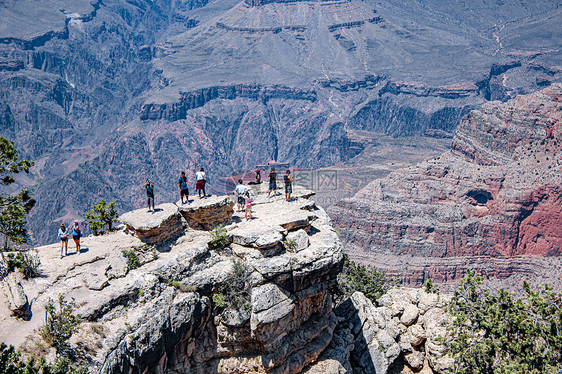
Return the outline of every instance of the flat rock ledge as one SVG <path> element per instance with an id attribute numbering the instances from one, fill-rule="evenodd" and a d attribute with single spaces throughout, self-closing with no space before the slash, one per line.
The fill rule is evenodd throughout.
<path id="1" fill-rule="evenodd" d="M 35 352 L 41 339 L 38 333 L 43 323 L 44 306 L 49 298 L 55 299 L 61 294 L 68 298 L 74 298 L 83 322 L 70 340 L 70 347 L 88 363 L 90 373 L 131 373 L 154 372 L 167 373 L 299 373 L 316 361 L 333 339 L 337 324 L 330 291 L 343 265 L 342 247 L 326 213 L 303 196 L 289 202 L 276 196 L 254 206 L 254 220 L 245 220 L 244 212 L 232 212 L 232 202 L 229 197 L 210 198 L 181 205 L 161 203 L 153 213 L 143 209 L 123 214 L 119 219 L 126 225 L 124 230 L 97 237 L 84 238 L 84 251 L 60 259 L 57 244 L 39 248 L 44 278 L 21 281 L 33 310 L 30 323 L 8 317 L 1 322 L 0 336 L 4 341 L 19 346 L 24 352 Z M 230 282 L 240 268 L 244 268 L 246 291 L 242 304 L 218 304 L 225 282 Z M 217 224 L 225 224 L 227 243 L 222 249 L 211 244 L 212 234 L 203 227 L 213 227 Z M 139 268 L 130 269 L 122 251 L 135 252 L 139 260 Z M 165 250 L 157 244 L 168 240 Z"/>
<path id="2" fill-rule="evenodd" d="M 119 221 L 125 225 L 126 231 L 137 237 L 144 242 L 149 244 L 162 243 L 174 238 L 178 236 L 185 228 L 177 206 L 172 203 L 166 203 L 155 206 L 154 211 L 145 209 L 139 209 L 126 213 L 119 217 Z"/>
<path id="3" fill-rule="evenodd" d="M 186 220 L 189 227 L 209 230 L 220 224 L 230 221 L 233 215 L 233 211 L 234 201 L 227 196 L 211 196 L 204 199 L 195 198 L 187 203 L 183 204 L 179 201 L 176 203 L 182 216 Z"/>

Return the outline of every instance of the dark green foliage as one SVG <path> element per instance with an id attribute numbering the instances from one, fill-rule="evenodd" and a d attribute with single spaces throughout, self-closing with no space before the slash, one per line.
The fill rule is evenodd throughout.
<path id="1" fill-rule="evenodd" d="M 27 190 L 22 190 L 18 194 L 7 196 L 0 196 L 0 232 L 4 237 L 4 241 L 3 248 L 7 249 L 9 241 L 17 245 L 27 243 L 29 239 L 26 227 L 26 215 L 32 209 L 36 202 L 32 198 Z M 26 160 L 19 160 L 18 151 L 15 149 L 13 141 L 8 141 L 5 137 L 0 137 L 0 184 L 6 186 L 11 184 L 15 181 L 14 176 L 20 172 L 28 173 L 34 162 Z"/>
<path id="2" fill-rule="evenodd" d="M 468 271 L 466 276 L 461 282 L 455 293 L 450 306 L 450 312 L 456 318 L 451 328 L 451 340 L 447 343 L 449 351 L 456 361 L 456 366 L 452 372 L 462 374 L 498 374 L 519 373 L 524 374 L 559 373 L 562 369 L 562 294 L 557 293 L 547 286 L 542 286 L 532 291 L 528 283 L 524 283 L 522 298 L 518 298 L 511 293 L 501 289 L 496 295 L 481 287 L 482 278 L 478 276 L 472 271 Z"/>
<path id="3" fill-rule="evenodd" d="M 0 278 L 5 275 L 16 270 L 16 269 L 20 270 L 26 279 L 36 277 L 40 274 L 38 270 L 41 263 L 38 255 L 35 250 L 25 250 L 27 251 L 16 252 L 15 254 L 12 252 L 5 255 L 2 252 L 2 259 L 0 262 L 0 267 L 4 268 L 0 272 Z"/>
<path id="4" fill-rule="evenodd" d="M 80 316 L 75 314 L 75 300 L 67 301 L 62 294 L 60 295 L 58 301 L 58 311 L 53 300 L 49 299 L 47 304 L 45 307 L 45 325 L 42 330 L 41 334 L 45 341 L 56 349 L 58 354 L 66 354 L 68 350 L 68 346 L 67 341 L 77 329 L 78 326 L 81 320 Z"/>
<path id="5" fill-rule="evenodd" d="M 37 364 L 33 357 L 25 363 L 21 362 L 21 354 L 15 350 L 13 346 L 6 346 L 3 342 L 0 345 L 0 374 L 87 374 L 88 372 L 85 367 L 73 364 L 69 359 L 60 357 L 50 364 L 46 363 L 42 357 Z"/>
<path id="6" fill-rule="evenodd" d="M 125 257 L 127 260 L 127 266 L 129 270 L 132 270 L 138 268 L 141 264 L 139 258 L 137 254 L 134 250 L 123 250 L 122 253 Z"/>
<path id="7" fill-rule="evenodd" d="M 227 235 L 227 231 L 222 224 L 217 226 L 211 232 L 211 240 L 208 246 L 212 249 L 222 249 L 226 247 L 229 243 L 229 241 Z"/>
<path id="8" fill-rule="evenodd" d="M 102 234 L 104 229 L 107 225 L 109 231 L 113 230 L 112 229 L 112 224 L 117 221 L 118 214 L 115 210 L 115 204 L 113 201 L 106 205 L 106 201 L 103 200 L 93 205 L 95 206 L 88 212 L 85 215 L 93 234 L 96 235 Z"/>
<path id="9" fill-rule="evenodd" d="M 346 297 L 357 291 L 361 292 L 374 303 L 394 285 L 394 282 L 387 278 L 384 271 L 369 266 L 361 265 L 350 260 L 346 253 L 344 256 L 344 266 L 342 271 L 338 276 L 338 288 Z"/>
<path id="10" fill-rule="evenodd" d="M 424 288 L 426 293 L 439 293 L 439 289 L 432 281 L 430 277 L 423 285 Z"/>
<path id="11" fill-rule="evenodd" d="M 246 264 L 236 260 L 233 265 L 233 271 L 222 284 L 221 283 L 217 290 L 213 295 L 213 300 L 216 306 L 221 309 L 227 309 L 251 311 L 250 294 L 250 276 L 252 272 L 251 268 Z"/>

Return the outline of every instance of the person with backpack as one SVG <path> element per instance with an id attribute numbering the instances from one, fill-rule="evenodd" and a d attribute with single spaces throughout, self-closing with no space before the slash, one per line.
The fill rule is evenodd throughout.
<path id="1" fill-rule="evenodd" d="M 184 171 L 182 171 L 178 182 L 178 186 L 180 191 L 180 195 L 181 203 L 184 204 L 184 199 L 183 201 L 184 195 L 186 198 L 186 203 L 189 203 L 189 192 L 187 183 L 187 179 Z"/>
<path id="2" fill-rule="evenodd" d="M 144 185 L 146 192 L 147 196 L 148 210 L 149 212 L 151 209 L 151 203 L 152 205 L 152 211 L 154 211 L 154 182 L 149 179 L 147 179 L 145 185 Z"/>
<path id="3" fill-rule="evenodd" d="M 81 236 L 81 231 L 79 227 L 78 221 L 75 221 L 72 230 L 71 234 L 76 246 L 76 249 L 78 256 L 81 252 L 80 240 Z"/>
<path id="4" fill-rule="evenodd" d="M 237 207 L 239 212 L 242 211 L 245 204 L 245 199 L 244 195 L 248 190 L 250 188 L 243 184 L 243 180 L 239 178 L 239 184 L 236 186 L 234 191 L 237 196 L 237 202 L 238 206 Z"/>

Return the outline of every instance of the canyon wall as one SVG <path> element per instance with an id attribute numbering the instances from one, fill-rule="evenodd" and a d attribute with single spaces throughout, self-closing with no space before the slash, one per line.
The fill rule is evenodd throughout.
<path id="1" fill-rule="evenodd" d="M 459 279 L 467 268 L 474 268 L 491 277 L 506 278 L 520 271 L 524 277 L 544 279 L 545 274 L 552 272 L 547 278 L 557 285 L 558 266 L 562 252 L 562 164 L 559 156 L 562 149 L 562 85 L 556 84 L 534 94 L 520 96 L 505 103 L 490 102 L 466 116 L 457 129 L 452 142 L 452 150 L 416 166 L 397 171 L 385 178 L 373 182 L 350 199 L 346 199 L 330 208 L 329 212 L 342 232 L 342 238 L 352 256 L 389 270 L 407 282 L 419 284 L 429 278 L 439 281 Z"/>
<path id="2" fill-rule="evenodd" d="M 560 40 L 542 37 L 546 32 L 560 36 L 560 5 L 556 2 L 534 1 L 506 6 L 483 3 L 468 9 L 418 1 L 283 1 L 193 0 L 179 2 L 114 0 L 101 2 L 51 0 L 38 5 L 21 1 L 0 3 L 0 132 L 14 141 L 22 156 L 37 161 L 31 176 L 18 178 L 19 187 L 29 187 L 38 202 L 28 219 L 35 242 L 44 243 L 54 240 L 59 221 L 83 220 L 84 212 L 100 199 L 115 200 L 122 212 L 141 207 L 144 201 L 142 186 L 147 176 L 156 182 L 156 200 L 174 197 L 178 172 L 184 169 L 191 181 L 197 168 L 206 166 L 211 191 L 222 176 L 233 175 L 275 159 L 298 167 L 316 169 L 347 161 L 350 155 L 345 145 L 349 131 L 370 131 L 393 136 L 450 136 L 464 114 L 491 98 L 504 100 L 560 80 Z"/>

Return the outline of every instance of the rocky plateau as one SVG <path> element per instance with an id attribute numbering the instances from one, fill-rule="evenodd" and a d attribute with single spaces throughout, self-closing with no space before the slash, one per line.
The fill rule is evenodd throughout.
<path id="1" fill-rule="evenodd" d="M 141 209 L 121 215 L 122 226 L 118 231 L 101 236 L 83 238 L 82 251 L 59 259 L 59 245 L 51 245 L 37 248 L 41 260 L 40 277 L 24 280 L 17 271 L 0 280 L 6 298 L 0 305 L 0 341 L 17 346 L 27 356 L 52 358 L 55 352 L 42 341 L 40 334 L 47 301 L 61 296 L 74 299 L 82 322 L 70 340 L 70 348 L 91 373 L 306 373 L 310 374 L 377 373 L 440 373 L 452 363 L 444 353 L 439 336 L 447 337 L 446 327 L 452 318 L 443 310 L 449 296 L 426 293 L 418 289 L 393 289 L 381 298 L 377 307 L 361 293 L 355 293 L 335 308 L 330 291 L 343 264 L 342 247 L 326 213 L 310 199 L 311 191 L 297 188 L 294 201 L 286 202 L 281 195 L 270 198 L 257 186 L 253 221 L 244 220 L 243 213 L 233 211 L 233 203 L 228 197 L 158 205 L 154 212 Z M 245 268 L 246 306 L 220 306 L 215 297 L 237 269 Z M 225 247 L 213 246 L 211 231 L 189 221 L 214 225 L 225 224 L 227 242 Z M 126 251 L 138 255 L 139 268 L 128 265 Z M 295 246 L 286 247 L 285 240 L 294 240 Z"/>

